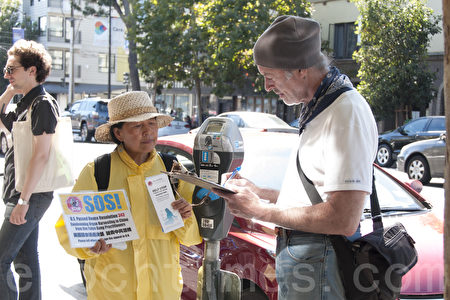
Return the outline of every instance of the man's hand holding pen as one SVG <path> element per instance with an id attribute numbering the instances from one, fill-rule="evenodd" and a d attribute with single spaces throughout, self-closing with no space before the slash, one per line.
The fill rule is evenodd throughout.
<path id="1" fill-rule="evenodd" d="M 226 200 L 232 214 L 241 217 L 249 219 L 256 217 L 257 218 L 261 218 L 263 213 L 259 196 L 257 195 L 258 191 L 257 186 L 250 181 L 240 175 L 238 171 L 231 173 L 226 173 L 222 175 L 222 181 L 225 187 L 236 192 L 236 194 L 232 194 L 215 189 L 212 191 Z"/>

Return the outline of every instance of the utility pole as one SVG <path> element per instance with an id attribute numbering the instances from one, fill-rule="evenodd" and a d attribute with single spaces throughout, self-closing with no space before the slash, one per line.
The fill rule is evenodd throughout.
<path id="1" fill-rule="evenodd" d="M 74 95 L 74 48 L 75 30 L 74 9 L 72 5 L 71 6 L 71 17 L 70 22 L 71 26 L 70 43 L 70 57 L 69 78 L 69 83 L 68 98 L 68 102 L 69 104 L 73 103 Z"/>
<path id="2" fill-rule="evenodd" d="M 111 35 L 112 30 L 111 25 L 112 24 L 111 19 L 111 0 L 109 0 L 109 39 L 108 58 L 108 99 L 111 99 L 111 39 L 112 33 Z"/>

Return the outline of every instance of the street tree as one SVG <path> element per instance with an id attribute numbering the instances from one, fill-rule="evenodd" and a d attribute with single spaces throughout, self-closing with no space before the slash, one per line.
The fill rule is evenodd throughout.
<path id="1" fill-rule="evenodd" d="M 234 1 L 216 0 L 211 1 L 175 0 L 165 1 L 147 1 L 143 2 L 139 20 L 139 31 L 143 34 L 138 36 L 139 59 L 143 66 L 144 72 L 155 88 L 174 80 L 183 82 L 188 88 L 195 88 L 197 112 L 198 116 L 202 116 L 201 91 L 201 85 L 213 86 L 213 93 L 219 96 L 232 95 L 250 85 L 256 80 L 257 72 L 252 59 L 252 48 L 258 37 L 277 16 L 285 14 L 291 14 L 303 16 L 310 16 L 311 7 L 309 2 L 282 0 L 275 1 L 261 0 L 254 3 L 241 0 Z M 262 83 L 256 89 L 262 90 Z"/>
<path id="2" fill-rule="evenodd" d="M 142 3 L 138 21 L 138 29 L 141 34 L 137 36 L 139 59 L 145 79 L 153 84 L 154 99 L 162 86 L 171 87 L 175 81 L 181 82 L 189 89 L 195 88 L 197 115 L 201 123 L 203 114 L 203 107 L 201 103 L 201 84 L 211 85 L 212 81 L 211 71 L 209 67 L 208 58 L 206 51 L 209 39 L 208 32 L 203 23 L 203 3 L 189 0 L 168 0 L 166 1 L 146 1 Z"/>
<path id="3" fill-rule="evenodd" d="M 370 104 L 377 118 L 392 117 L 396 109 L 402 109 L 406 108 L 420 111 L 423 115 L 428 104 L 433 99 L 433 90 L 432 85 L 435 75 L 427 69 L 427 50 L 432 35 L 440 32 L 439 23 L 440 18 L 432 15 L 433 11 L 427 7 L 425 0 L 352 0 L 360 11 L 360 17 L 357 23 L 357 32 L 360 36 L 360 48 L 354 54 L 354 59 L 361 65 L 357 76 L 362 80 L 357 88 Z"/>
<path id="4" fill-rule="evenodd" d="M 7 50 L 13 45 L 13 28 L 20 28 L 24 29 L 24 38 L 30 40 L 36 40 L 39 34 L 39 29 L 36 22 L 33 23 L 29 17 L 20 18 L 21 12 L 21 0 L 0 0 L 0 65 L 1 67 L 5 66 L 7 59 Z M 0 81 L 0 95 L 5 89 L 9 82 L 3 78 L 3 72 Z"/>
<path id="5" fill-rule="evenodd" d="M 265 0 L 255 1 L 237 0 L 233 1 L 221 0 L 213 0 L 208 2 L 205 18 L 205 23 L 212 36 L 208 45 L 208 53 L 215 71 L 214 76 L 214 93 L 220 96 L 233 94 L 253 84 L 256 91 L 264 93 L 263 85 L 253 61 L 253 47 L 258 38 L 277 16 L 284 15 L 294 15 L 306 17 L 311 17 L 311 5 L 309 1 L 295 0 L 281 0 L 273 1 Z"/>
<path id="6" fill-rule="evenodd" d="M 117 12 L 124 23 L 127 30 L 126 38 L 128 42 L 128 48 L 129 52 L 128 56 L 129 70 L 130 68 L 129 77 L 132 90 L 140 90 L 139 71 L 137 66 L 136 37 L 136 10 L 139 5 L 140 0 L 84 0 L 84 7 L 79 6 L 77 1 L 71 0 L 71 3 L 74 8 L 80 11 L 85 15 L 108 16 L 110 6 Z"/>

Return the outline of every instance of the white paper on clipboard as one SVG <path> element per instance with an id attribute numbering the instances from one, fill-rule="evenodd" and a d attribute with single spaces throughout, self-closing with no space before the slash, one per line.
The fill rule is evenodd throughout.
<path id="1" fill-rule="evenodd" d="M 161 172 L 166 174 L 170 177 L 185 181 L 208 190 L 212 190 L 214 188 L 221 191 L 234 194 L 236 193 L 235 191 L 228 189 L 214 182 L 202 179 L 195 175 L 192 175 L 187 173 L 173 172 L 169 172 L 161 171 Z"/>

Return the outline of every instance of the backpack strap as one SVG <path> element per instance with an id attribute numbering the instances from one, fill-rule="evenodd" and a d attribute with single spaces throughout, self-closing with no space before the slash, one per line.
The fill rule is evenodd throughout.
<path id="1" fill-rule="evenodd" d="M 162 159 L 164 163 L 166 171 L 170 172 L 172 168 L 173 163 L 174 159 L 176 161 L 178 161 L 176 157 L 176 156 L 171 155 L 169 154 L 158 152 L 158 153 Z"/>
<path id="2" fill-rule="evenodd" d="M 170 172 L 172 168 L 173 163 L 174 159 L 176 161 L 178 161 L 176 157 L 172 155 L 165 153 L 158 152 L 164 163 L 166 170 L 166 171 Z M 170 180 L 173 192 L 175 193 L 175 191 L 178 187 L 178 179 L 176 182 L 172 182 L 172 180 Z"/>
<path id="3" fill-rule="evenodd" d="M 98 157 L 94 160 L 94 176 L 96 180 L 98 188 L 98 191 L 103 191 L 108 189 L 109 181 L 110 177 L 111 159 L 111 153 L 107 153 Z M 158 152 L 164 163 L 166 171 L 170 171 L 172 167 L 174 160 L 178 161 L 175 156 L 159 152 Z"/>
<path id="4" fill-rule="evenodd" d="M 111 153 L 107 153 L 98 157 L 94 160 L 94 175 L 97 183 L 98 189 L 98 191 L 104 191 L 108 189 L 110 176 L 111 160 Z"/>

